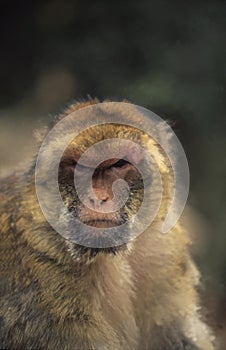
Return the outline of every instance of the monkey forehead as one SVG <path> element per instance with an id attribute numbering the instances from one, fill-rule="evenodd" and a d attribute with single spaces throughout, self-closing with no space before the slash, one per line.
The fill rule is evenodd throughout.
<path id="1" fill-rule="evenodd" d="M 93 144 L 89 147 L 85 146 L 84 144 L 80 144 L 74 141 L 68 146 L 63 155 L 63 159 L 67 160 L 71 160 L 77 163 L 78 162 L 82 165 L 92 167 L 96 167 L 97 165 L 101 165 L 101 167 L 106 167 L 110 166 L 115 163 L 120 159 L 123 159 L 135 165 L 139 163 L 144 157 L 145 150 L 135 143 L 128 140 L 119 140 L 115 139 L 109 143 L 107 139 L 102 145 L 102 142 Z"/>
<path id="2" fill-rule="evenodd" d="M 89 153 L 84 153 L 77 148 L 68 149 L 64 154 L 64 158 L 68 158 L 74 160 L 75 162 L 88 167 L 96 167 L 97 165 L 103 167 L 108 167 L 114 164 L 120 159 L 124 159 L 131 163 L 135 165 L 139 163 L 143 157 L 143 151 L 135 147 L 125 147 L 119 150 L 117 149 L 114 151 L 111 147 L 108 154 L 108 147 L 106 147 L 100 152 L 94 148 L 90 149 Z"/>
<path id="3" fill-rule="evenodd" d="M 104 124 L 100 124 L 91 126 L 81 131 L 74 141 L 78 143 L 93 144 L 100 141 L 105 139 L 122 138 L 126 138 L 137 141 L 138 142 L 142 142 L 142 139 L 146 136 L 144 135 L 148 136 L 143 131 L 137 128 L 130 125 L 121 124 L 105 123 Z"/>
<path id="4" fill-rule="evenodd" d="M 114 124 L 105 124 L 101 125 L 97 125 L 84 130 L 74 139 L 71 142 L 67 147 L 62 158 L 68 158 L 80 163 L 81 164 L 87 166 L 95 166 L 101 158 L 101 166 L 109 166 L 119 159 L 124 159 L 136 164 L 143 158 L 143 151 L 142 147 L 146 146 L 146 139 L 147 135 L 145 135 L 139 130 L 131 126 Z"/>

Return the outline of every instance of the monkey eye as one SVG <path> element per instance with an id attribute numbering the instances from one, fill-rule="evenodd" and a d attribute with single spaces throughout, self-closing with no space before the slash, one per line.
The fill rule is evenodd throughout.
<path id="1" fill-rule="evenodd" d="M 120 160 L 113 164 L 112 167 L 121 167 L 127 164 L 129 164 L 129 162 L 123 159 L 120 159 Z"/>

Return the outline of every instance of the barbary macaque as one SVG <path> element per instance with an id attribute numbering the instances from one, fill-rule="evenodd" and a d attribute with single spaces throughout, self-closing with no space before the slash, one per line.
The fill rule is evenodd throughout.
<path id="1" fill-rule="evenodd" d="M 199 273 L 190 255 L 190 240 L 179 220 L 167 234 L 162 233 L 159 225 L 165 218 L 171 201 L 174 180 L 170 163 L 165 153 L 153 138 L 131 125 L 125 110 L 120 115 L 121 123 L 99 124 L 83 130 L 67 145 L 60 160 L 58 171 L 58 182 L 60 194 L 65 207 L 72 216 L 84 224 L 85 229 L 77 230 L 69 225 L 64 215 L 59 215 L 56 221 L 64 221 L 65 233 L 59 234 L 46 219 L 37 200 L 35 185 L 35 162 L 22 174 L 14 174 L 1 181 L 0 206 L 1 237 L 0 244 L 0 349 L 127 350 L 214 350 L 213 336 L 202 318 L 196 288 L 199 282 Z M 145 209 L 147 218 L 150 209 L 157 199 L 159 191 L 155 178 L 155 171 L 150 177 L 149 162 L 138 148 L 128 143 L 123 150 L 118 150 L 118 156 L 104 160 L 96 167 L 95 162 L 96 156 L 95 151 L 83 161 L 79 162 L 81 155 L 94 144 L 110 138 L 131 140 L 149 151 L 154 161 L 158 166 L 162 181 L 162 198 L 157 214 L 151 224 L 139 235 L 131 237 L 128 228 L 123 234 L 125 238 L 121 244 L 109 244 L 96 247 L 88 244 L 101 229 L 100 235 L 106 236 L 105 229 L 120 229 L 120 225 L 130 221 L 141 206 L 144 195 L 144 185 L 150 195 L 149 204 Z M 119 178 L 128 184 L 129 197 L 122 208 L 113 211 L 113 184 Z M 93 191 L 84 191 L 85 204 L 79 197 L 74 184 L 74 174 L 83 178 L 89 169 L 93 169 L 92 183 Z M 100 103 L 95 99 L 85 102 L 72 104 L 61 115 L 57 116 L 46 133 L 55 125 L 72 113 L 81 111 L 87 107 Z M 39 179 L 44 192 L 47 192 L 50 207 L 54 210 L 57 205 L 51 195 L 51 187 Z M 55 138 L 49 160 L 50 164 L 61 142 Z M 142 164 L 147 173 L 142 176 L 135 165 Z M 48 169 L 44 168 L 43 175 L 48 177 Z M 108 152 L 107 148 L 102 148 L 103 155 Z M 78 243 L 79 239 L 86 241 L 84 245 Z"/>

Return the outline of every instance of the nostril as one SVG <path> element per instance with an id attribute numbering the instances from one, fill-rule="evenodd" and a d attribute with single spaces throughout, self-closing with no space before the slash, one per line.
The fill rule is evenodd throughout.
<path id="1" fill-rule="evenodd" d="M 98 208 L 96 207 L 101 206 L 105 204 L 110 198 L 109 196 L 105 196 L 105 197 L 103 196 L 102 198 L 94 197 L 96 198 L 92 197 L 89 197 L 89 201 L 90 205 L 94 208 Z"/>
<path id="2" fill-rule="evenodd" d="M 105 203 L 109 200 L 109 197 L 107 197 L 103 199 L 100 199 L 100 203 L 101 205 Z"/>

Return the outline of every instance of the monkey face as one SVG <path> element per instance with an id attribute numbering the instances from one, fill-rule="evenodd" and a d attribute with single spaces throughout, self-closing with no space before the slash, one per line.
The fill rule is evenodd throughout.
<path id="1" fill-rule="evenodd" d="M 106 248 L 119 246 L 135 239 L 147 229 L 153 223 L 154 227 L 162 225 L 170 203 L 173 190 L 173 176 L 166 152 L 169 139 L 167 136 L 162 147 L 161 143 L 166 133 L 164 124 L 156 125 L 156 120 L 150 123 L 145 119 L 144 127 L 140 128 L 143 116 L 136 107 L 131 109 L 126 105 L 128 112 L 114 105 L 113 112 L 106 105 L 106 111 L 97 105 L 96 111 L 92 108 L 84 109 L 84 113 L 63 116 L 48 134 L 41 147 L 37 161 L 35 181 L 36 185 L 36 191 L 41 208 L 52 228 L 71 244 L 90 248 Z"/>
<path id="2" fill-rule="evenodd" d="M 64 203 L 68 210 L 77 219 L 85 225 L 85 232 L 80 233 L 74 232 L 76 234 L 92 235 L 97 232 L 101 235 L 105 234 L 106 229 L 111 228 L 115 228 L 120 230 L 120 226 L 132 219 L 139 209 L 142 203 L 144 192 L 144 178 L 140 173 L 136 165 L 147 162 L 140 151 L 129 144 L 117 151 L 119 158 L 110 158 L 100 163 L 95 167 L 95 160 L 97 155 L 94 150 L 89 156 L 81 160 L 82 154 L 90 147 L 94 144 L 102 140 L 117 136 L 119 131 L 121 132 L 123 126 L 111 126 L 111 135 L 109 135 L 109 126 L 102 125 L 95 128 L 97 130 L 89 130 L 78 137 L 67 147 L 60 162 L 58 179 L 60 192 Z M 127 185 L 127 198 L 123 205 L 115 209 L 114 203 L 114 184 L 119 180 L 123 180 Z M 86 177 L 87 172 L 92 172 L 92 185 L 90 189 L 85 185 L 83 186 L 82 197 L 78 195 L 77 191 L 75 187 L 76 178 L 82 179 Z M 132 130 L 127 130 L 128 139 L 134 139 L 134 135 L 139 136 Z M 149 176 L 145 181 L 151 183 L 150 172 L 148 172 Z M 99 152 L 107 153 L 107 149 L 103 149 Z M 101 228 L 99 232 L 92 228 Z M 125 235 L 129 235 L 129 232 L 124 232 Z"/>

